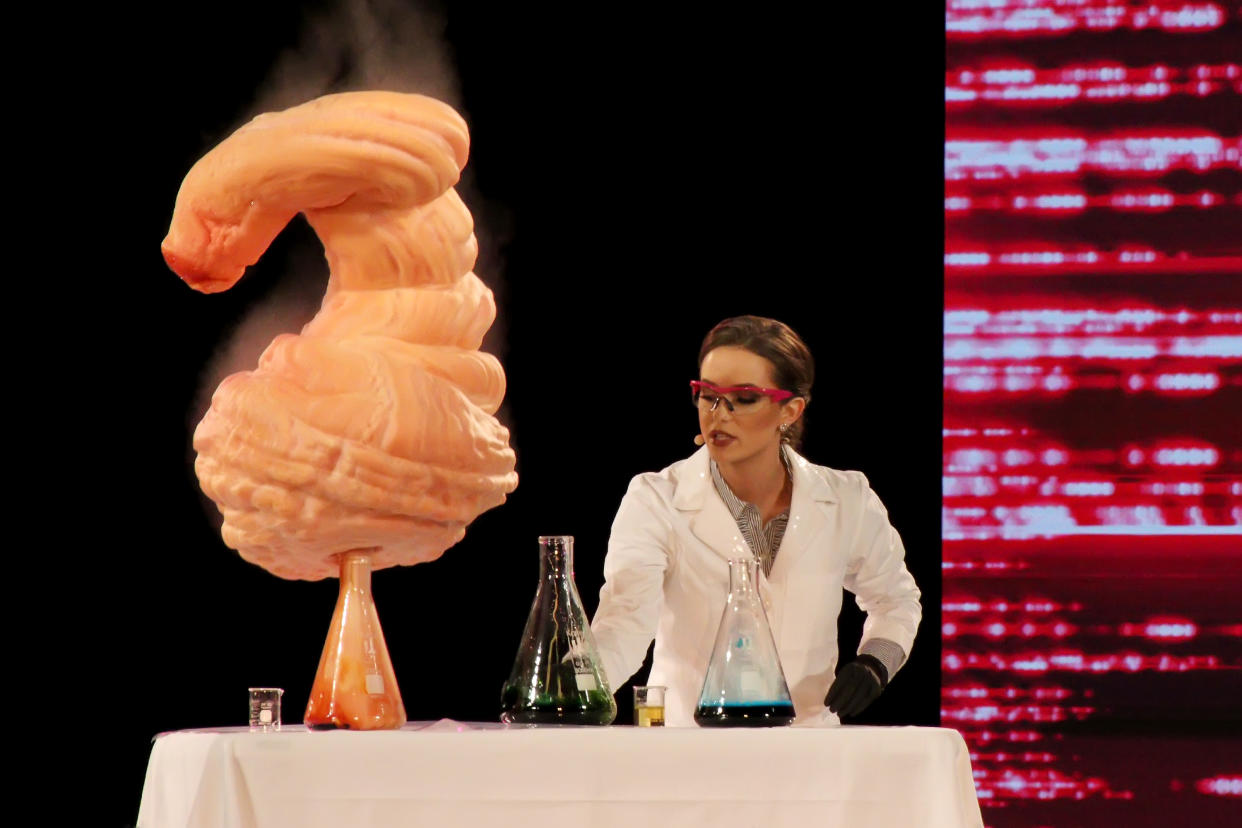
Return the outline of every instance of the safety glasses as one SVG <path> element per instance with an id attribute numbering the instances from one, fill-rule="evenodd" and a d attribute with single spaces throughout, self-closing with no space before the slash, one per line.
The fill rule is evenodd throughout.
<path id="1" fill-rule="evenodd" d="M 778 404 L 795 396 L 792 392 L 780 389 L 763 388 L 749 385 L 739 386 L 718 386 L 702 381 L 690 381 L 693 405 L 702 411 L 714 411 L 722 401 L 731 414 L 744 414 L 760 410 L 768 400 Z"/>

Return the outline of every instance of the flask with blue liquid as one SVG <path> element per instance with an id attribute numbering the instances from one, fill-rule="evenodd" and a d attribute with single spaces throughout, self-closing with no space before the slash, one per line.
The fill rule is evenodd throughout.
<path id="1" fill-rule="evenodd" d="M 776 645 L 757 590 L 757 559 L 729 560 L 730 584 L 728 596 L 694 718 L 700 726 L 784 726 L 794 721 L 795 712 L 791 697 L 779 660 Z"/>

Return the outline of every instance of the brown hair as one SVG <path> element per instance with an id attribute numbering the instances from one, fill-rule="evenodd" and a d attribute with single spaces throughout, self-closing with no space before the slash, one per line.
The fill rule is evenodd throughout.
<path id="1" fill-rule="evenodd" d="M 772 364 L 777 387 L 804 399 L 809 407 L 814 376 L 814 362 L 810 351 L 798 334 L 782 322 L 768 318 L 747 315 L 726 319 L 717 324 L 704 338 L 698 357 L 700 370 L 706 355 L 716 348 L 725 346 L 740 347 L 766 359 Z M 789 429 L 783 439 L 796 450 L 800 450 L 806 417 L 805 407 L 803 414 Z"/>

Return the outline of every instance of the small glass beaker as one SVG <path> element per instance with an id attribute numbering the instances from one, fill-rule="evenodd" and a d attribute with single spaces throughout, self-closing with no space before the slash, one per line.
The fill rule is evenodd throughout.
<path id="1" fill-rule="evenodd" d="M 664 718 L 664 708 L 665 686 L 651 685 L 653 686 L 634 686 L 634 724 L 639 727 L 663 727 L 665 723 Z"/>
<path id="2" fill-rule="evenodd" d="M 252 732 L 280 731 L 281 727 L 281 697 L 284 691 L 280 688 L 249 688 L 249 727 Z"/>

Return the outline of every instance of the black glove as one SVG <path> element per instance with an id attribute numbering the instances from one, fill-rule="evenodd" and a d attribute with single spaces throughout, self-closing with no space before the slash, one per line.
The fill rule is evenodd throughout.
<path id="1" fill-rule="evenodd" d="M 860 713 L 878 697 L 888 681 L 887 669 L 876 657 L 863 653 L 842 668 L 831 686 L 825 699 L 825 703 L 830 711 L 841 716 L 854 716 Z"/>

